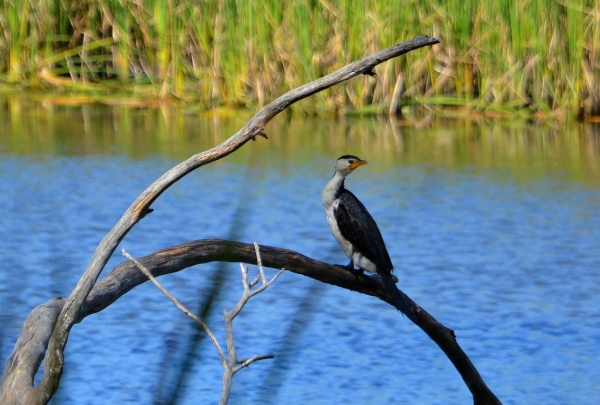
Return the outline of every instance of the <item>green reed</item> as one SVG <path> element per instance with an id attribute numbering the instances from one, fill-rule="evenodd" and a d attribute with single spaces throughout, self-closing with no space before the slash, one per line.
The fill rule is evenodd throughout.
<path id="1" fill-rule="evenodd" d="M 378 0 L 366 3 L 353 0 L 228 1 L 208 0 L 195 2 L 170 0 L 76 0 L 72 2 L 45 0 L 0 0 L 0 80 L 29 86 L 90 93 L 97 97 L 109 97 L 116 92 L 140 99 L 195 101 L 208 108 L 220 105 L 249 106 L 265 104 L 286 90 L 327 74 L 367 54 L 423 33 L 440 38 L 441 45 L 419 50 L 377 67 L 378 79 L 362 77 L 322 93 L 294 107 L 296 111 L 330 113 L 351 111 L 386 111 L 397 88 L 404 104 L 426 104 L 450 114 L 477 116 L 555 116 L 561 118 L 600 114 L 600 33 L 597 16 L 600 6 L 593 0 L 543 0 L 482 2 L 473 0 Z"/>

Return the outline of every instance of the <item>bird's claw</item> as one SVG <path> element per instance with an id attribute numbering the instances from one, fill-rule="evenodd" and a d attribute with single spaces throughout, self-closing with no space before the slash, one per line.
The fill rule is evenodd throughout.
<path id="1" fill-rule="evenodd" d="M 364 273 L 364 269 L 358 268 L 360 269 L 355 269 L 353 264 L 344 265 L 338 264 L 336 264 L 334 265 L 342 268 L 356 275 L 363 275 Z"/>
<path id="2" fill-rule="evenodd" d="M 357 268 L 359 269 L 352 269 L 351 271 L 355 273 L 360 275 L 364 275 L 365 270 L 361 268 Z"/>

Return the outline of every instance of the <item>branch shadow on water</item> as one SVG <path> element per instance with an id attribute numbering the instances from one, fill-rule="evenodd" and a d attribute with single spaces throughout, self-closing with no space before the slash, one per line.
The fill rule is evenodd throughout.
<path id="1" fill-rule="evenodd" d="M 297 348 L 299 342 L 308 328 L 310 321 L 320 304 L 320 300 L 323 295 L 322 290 L 327 286 L 318 282 L 313 282 L 310 287 L 303 295 L 303 300 L 299 303 L 295 313 L 278 349 L 275 351 L 276 355 L 274 360 L 270 363 L 270 367 L 257 391 L 258 397 L 254 402 L 260 404 L 268 404 L 277 403 L 277 397 L 281 388 L 287 380 L 287 375 L 294 360 L 299 354 Z"/>
<path id="2" fill-rule="evenodd" d="M 154 404 L 159 405 L 177 405 L 182 397 L 188 381 L 191 376 L 195 362 L 201 360 L 198 353 L 202 343 L 206 339 L 206 334 L 200 325 L 193 323 L 191 336 L 187 336 L 187 341 L 178 341 L 171 337 L 165 337 L 165 347 L 160 365 L 160 374 L 157 381 Z M 209 295 L 197 294 L 200 299 L 195 313 L 208 324 L 215 311 L 214 304 L 218 299 L 226 280 L 225 263 L 221 263 L 208 282 L 211 287 Z M 188 322 L 187 318 L 182 318 L 181 322 L 175 326 L 170 336 L 178 336 L 177 331 L 183 322 Z M 180 362 L 173 359 L 180 359 Z"/>
<path id="3" fill-rule="evenodd" d="M 207 335 L 199 324 L 193 322 L 191 335 L 183 335 L 179 340 L 169 337 L 165 337 L 165 347 L 160 365 L 160 374 L 157 381 L 154 401 L 154 405 L 176 405 L 182 399 L 189 380 L 192 376 L 195 363 L 201 361 L 199 353 L 202 344 L 206 339 Z M 209 289 L 208 294 L 203 294 L 201 290 L 195 295 L 199 298 L 196 313 L 207 325 L 210 321 L 218 310 L 214 305 L 218 300 L 226 284 L 228 273 L 226 267 L 232 264 L 224 262 L 219 262 L 217 269 L 204 287 Z M 235 240 L 244 228 L 247 215 L 247 209 L 241 197 L 231 223 L 231 229 L 227 239 Z M 182 316 L 180 321 L 168 336 L 179 336 L 178 330 L 184 325 L 189 324 L 189 319 Z M 243 191 L 240 195 L 244 195 Z"/>

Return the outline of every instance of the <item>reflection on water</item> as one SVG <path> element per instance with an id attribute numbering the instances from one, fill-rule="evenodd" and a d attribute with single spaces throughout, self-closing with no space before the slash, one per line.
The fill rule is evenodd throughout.
<path id="1" fill-rule="evenodd" d="M 332 174 L 334 158 L 350 152 L 370 161 L 348 179 L 347 186 L 363 200 L 379 223 L 396 266 L 401 288 L 443 323 L 451 327 L 492 390 L 506 403 L 593 404 L 600 395 L 600 339 L 598 286 L 600 261 L 600 137 L 597 126 L 581 125 L 557 129 L 549 125 L 464 124 L 436 123 L 430 128 L 403 127 L 384 120 L 293 120 L 279 117 L 266 128 L 270 138 L 252 142 L 219 163 L 204 167 L 184 178 L 156 201 L 153 213 L 136 226 L 120 245 L 138 257 L 164 247 L 203 237 L 220 237 L 290 248 L 324 261 L 339 262 L 346 259 L 328 231 L 319 196 L 322 187 Z M 28 311 L 53 296 L 70 294 L 98 242 L 134 199 L 148 185 L 176 163 L 227 138 L 243 125 L 246 117 L 221 118 L 165 109 L 145 110 L 116 107 L 62 107 L 26 101 L 0 102 L 0 289 L 0 365 L 5 363 Z M 471 403 L 468 391 L 448 360 L 421 331 L 381 302 L 286 273 L 269 289 L 251 301 L 235 324 L 239 357 L 273 352 L 277 359 L 254 364 L 235 376 L 231 403 Z M 147 403 L 170 392 L 182 363 L 192 358 L 190 372 L 179 393 L 180 403 L 215 402 L 219 395 L 221 370 L 213 348 L 205 341 L 187 353 L 194 327 L 152 286 L 141 286 L 107 309 L 74 327 L 67 348 L 65 374 L 53 403 Z M 190 308 L 200 308 L 212 291 L 215 274 L 223 274 L 223 289 L 213 302 L 209 322 L 222 337 L 221 311 L 232 307 L 241 293 L 237 264 L 199 266 L 160 280 Z M 108 267 L 123 261 L 116 253 Z"/>
<path id="2" fill-rule="evenodd" d="M 339 151 L 349 150 L 377 161 L 378 165 L 370 170 L 381 171 L 399 165 L 427 164 L 454 170 L 466 167 L 475 170 L 495 169 L 491 176 L 509 175 L 524 181 L 531 181 L 552 171 L 554 175 L 598 185 L 600 181 L 600 142 L 598 124 L 575 124 L 566 127 L 522 122 L 509 124 L 495 121 L 482 125 L 463 123 L 458 126 L 446 121 L 437 121 L 427 128 L 403 127 L 401 122 L 394 126 L 386 119 L 355 119 L 343 120 L 295 119 L 293 125 L 281 115 L 266 127 L 271 136 L 268 142 L 258 142 L 227 158 L 229 162 L 274 167 L 283 170 L 282 162 L 293 159 L 305 164 L 317 156 L 337 157 Z M 46 105 L 26 100 L 0 100 L 0 153 L 29 156 L 44 155 L 77 156 L 98 155 L 123 155 L 129 158 L 142 159 L 160 156 L 180 161 L 195 153 L 211 148 L 235 133 L 250 118 L 250 113 L 242 113 L 228 118 L 188 112 L 184 110 L 86 106 L 81 107 Z M 250 151 L 254 159 L 248 161 Z"/>

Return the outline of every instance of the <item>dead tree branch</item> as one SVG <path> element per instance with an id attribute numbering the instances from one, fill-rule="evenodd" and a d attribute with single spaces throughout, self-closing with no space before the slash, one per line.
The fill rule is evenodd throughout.
<path id="1" fill-rule="evenodd" d="M 250 358 L 242 360 L 237 360 L 233 331 L 233 321 L 243 308 L 249 299 L 263 291 L 267 288 L 282 274 L 284 269 L 281 269 L 271 280 L 267 281 L 262 264 L 259 247 L 256 241 L 254 244 L 259 271 L 259 275 L 251 282 L 248 281 L 248 266 L 240 263 L 242 275 L 243 292 L 242 296 L 231 312 L 224 311 L 225 322 L 226 326 L 226 335 L 228 358 L 226 359 L 222 350 L 215 336 L 202 319 L 191 312 L 173 296 L 161 285 L 147 268 L 130 255 L 122 248 L 122 254 L 128 259 L 179 309 L 186 315 L 201 325 L 205 332 L 209 337 L 215 347 L 220 359 L 224 371 L 223 380 L 222 393 L 220 404 L 224 405 L 228 403 L 232 383 L 233 375 L 245 367 L 249 366 L 252 362 L 274 358 L 274 354 L 260 355 L 256 355 Z M 259 278 L 263 284 L 255 290 L 250 289 L 259 282 Z"/>
<path id="2" fill-rule="evenodd" d="M 256 258 L 259 270 L 259 275 L 251 282 L 248 281 L 248 266 L 240 263 L 242 275 L 243 295 L 235 306 L 230 312 L 224 311 L 226 326 L 226 333 L 228 356 L 228 360 L 224 367 L 223 383 L 222 394 L 220 404 L 226 405 L 228 402 L 232 381 L 233 375 L 253 362 L 270 358 L 274 358 L 273 354 L 256 356 L 240 361 L 237 358 L 233 332 L 233 321 L 247 303 L 249 299 L 265 290 L 284 272 L 283 267 L 271 280 L 267 281 L 264 272 L 258 245 L 255 241 L 254 246 L 256 254 Z M 252 291 L 251 288 L 261 279 L 261 286 Z"/>
<path id="3" fill-rule="evenodd" d="M 66 300 L 59 315 L 48 345 L 43 378 L 39 386 L 34 388 L 31 384 L 22 390 L 23 398 L 27 396 L 29 404 L 46 404 L 57 390 L 62 373 L 64 358 L 64 350 L 71 328 L 85 313 L 85 304 L 100 274 L 114 251 L 125 236 L 150 210 L 150 206 L 166 189 L 193 170 L 229 155 L 257 136 L 265 136 L 265 127 L 271 119 L 295 102 L 361 74 L 371 74 L 374 67 L 383 62 L 416 49 L 439 43 L 438 39 L 420 36 L 401 44 L 393 46 L 352 63 L 326 76 L 292 90 L 288 92 L 260 110 L 240 131 L 221 144 L 211 149 L 193 156 L 169 170 L 152 184 L 133 202 L 110 232 L 102 240 L 97 247 L 84 273 L 74 289 Z M 3 381 L 1 399 L 10 394 Z M 19 403 L 20 399 L 13 402 L 1 402 L 6 404 Z"/>
<path id="4" fill-rule="evenodd" d="M 148 213 L 151 205 L 163 192 L 180 179 L 199 167 L 220 159 L 230 154 L 258 135 L 265 135 L 264 128 L 270 120 L 292 104 L 298 101 L 363 73 L 371 73 L 374 67 L 390 59 L 420 48 L 437 44 L 439 40 L 425 36 L 420 36 L 404 43 L 393 46 L 352 63 L 324 77 L 289 91 L 259 111 L 243 128 L 230 138 L 216 147 L 193 156 L 169 170 L 145 190 L 132 204 L 117 223 L 98 245 L 84 273 L 65 303 L 49 343 L 49 348 L 45 363 L 44 376 L 39 386 L 35 388 L 38 398 L 35 403 L 46 404 L 57 390 L 62 372 L 64 359 L 64 350 L 70 330 L 78 317 L 83 304 L 109 259 L 121 241 L 134 225 Z"/>
<path id="5" fill-rule="evenodd" d="M 190 242 L 158 251 L 150 255 L 136 259 L 139 263 L 148 269 L 154 277 L 170 274 L 192 266 L 216 261 L 239 262 L 250 264 L 258 264 L 254 245 L 217 239 L 204 239 Z M 391 305 L 391 300 L 382 284 L 376 279 L 352 273 L 337 266 L 318 261 L 290 250 L 266 246 L 261 246 L 261 257 L 263 266 L 276 269 L 284 268 L 289 271 L 329 284 L 379 298 Z M 475 405 L 500 404 L 500 402 L 486 385 L 476 369 L 457 342 L 453 331 L 440 324 L 425 310 L 405 296 L 415 315 L 416 323 L 443 350 L 460 374 L 473 396 Z M 89 315 L 103 310 L 129 291 L 149 279 L 137 269 L 134 263 L 128 261 L 118 265 L 105 277 L 96 284 L 84 303 L 77 322 Z M 16 347 L 9 359 L 9 364 L 17 363 L 21 352 L 41 350 L 39 356 L 43 357 L 44 346 L 38 342 L 28 341 L 31 347 Z M 27 338 L 23 337 L 27 332 L 25 328 L 31 317 L 36 318 L 37 307 L 28 318 L 18 342 L 25 342 Z M 62 307 L 57 303 L 52 306 L 55 320 Z M 35 335 L 40 342 L 47 341 L 50 336 Z M 30 382 L 35 374 L 36 369 L 30 369 Z M 7 370 L 4 377 L 5 383 L 11 379 Z M 23 404 L 32 402 L 0 402 L 10 404 Z M 53 325 L 44 328 L 49 335 Z"/>
<path id="6" fill-rule="evenodd" d="M 37 396 L 33 386 L 34 377 L 43 359 L 56 322 L 65 302 L 64 298 L 54 298 L 33 309 L 23 324 L 21 333 L 7 362 L 0 390 L 0 404 L 21 405 L 37 404 Z"/>

